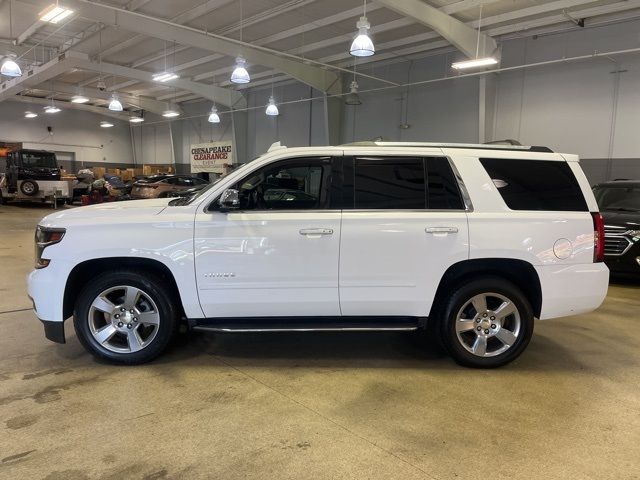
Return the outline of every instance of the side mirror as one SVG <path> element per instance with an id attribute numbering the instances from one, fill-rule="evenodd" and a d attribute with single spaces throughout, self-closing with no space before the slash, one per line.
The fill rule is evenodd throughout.
<path id="1" fill-rule="evenodd" d="M 222 194 L 219 200 L 220 210 L 222 211 L 237 210 L 240 206 L 239 191 L 234 189 L 226 189 Z"/>

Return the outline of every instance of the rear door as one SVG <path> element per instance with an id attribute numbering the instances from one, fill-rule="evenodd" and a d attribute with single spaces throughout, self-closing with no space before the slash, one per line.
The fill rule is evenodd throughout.
<path id="1" fill-rule="evenodd" d="M 342 315 L 427 316 L 441 278 L 450 265 L 469 258 L 469 242 L 466 209 L 452 166 L 445 156 L 359 156 L 344 159 L 344 206 L 342 224 L 339 289 Z"/>

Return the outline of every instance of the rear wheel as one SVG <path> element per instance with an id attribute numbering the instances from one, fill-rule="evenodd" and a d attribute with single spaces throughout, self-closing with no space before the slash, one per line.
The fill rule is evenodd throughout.
<path id="1" fill-rule="evenodd" d="M 173 338 L 179 325 L 179 315 L 171 288 L 159 277 L 145 273 L 144 277 L 134 272 L 105 273 L 91 280 L 78 297 L 74 314 L 74 326 L 79 339 L 85 348 L 97 357 L 121 364 L 138 364 L 152 360 L 164 350 Z"/>
<path id="2" fill-rule="evenodd" d="M 442 342 L 455 361 L 460 364 L 471 367 L 490 368 L 502 366 L 514 360 L 524 351 L 532 336 L 534 324 L 534 315 L 530 304 L 525 295 L 514 285 L 498 277 L 483 277 L 471 281 L 459 287 L 444 304 L 440 334 Z"/>

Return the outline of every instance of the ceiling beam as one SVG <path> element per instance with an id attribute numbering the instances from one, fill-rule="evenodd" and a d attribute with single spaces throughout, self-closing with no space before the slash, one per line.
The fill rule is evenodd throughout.
<path id="1" fill-rule="evenodd" d="M 492 38 L 475 30 L 464 23 L 445 13 L 419 0 L 377 0 L 377 2 L 396 12 L 412 19 L 432 29 L 470 58 L 491 56 L 497 49 L 497 44 Z"/>
<path id="2" fill-rule="evenodd" d="M 184 79 L 177 79 L 170 82 L 167 86 L 190 92 L 228 107 L 242 108 L 246 107 L 246 100 L 242 94 L 234 90 L 221 88 L 216 86 L 199 83 Z M 144 82 L 150 82 L 152 74 L 149 72 L 113 64 L 105 63 L 98 64 L 87 59 L 81 62 L 77 62 L 77 67 L 86 70 L 104 73 L 115 76 L 128 78 Z"/>
<path id="3" fill-rule="evenodd" d="M 161 116 L 168 108 L 167 103 L 146 97 L 142 97 L 119 93 L 118 96 L 123 103 L 135 109 L 141 109 Z M 98 89 L 84 87 L 82 90 L 83 95 L 93 100 L 109 101 L 111 94 L 109 91 L 102 91 Z M 78 94 L 78 87 L 69 83 L 55 82 L 53 89 L 54 93 L 58 93 L 68 95 L 74 95 Z"/>
<path id="4" fill-rule="evenodd" d="M 99 4 L 89 0 L 70 0 L 65 3 L 75 9 L 83 16 L 102 23 L 123 29 L 172 42 L 222 54 L 233 57 L 240 55 L 244 56 L 248 62 L 276 69 L 286 73 L 304 83 L 324 92 L 335 90 L 340 82 L 339 76 L 334 72 L 312 65 L 308 65 L 263 47 L 258 47 L 193 28 L 115 7 Z"/>
<path id="5" fill-rule="evenodd" d="M 65 109 L 86 111 L 128 122 L 129 117 L 128 113 L 119 113 L 113 112 L 104 107 L 82 104 L 76 104 L 69 102 L 59 101 L 55 101 L 55 105 L 65 110 Z M 51 104 L 50 100 L 45 98 L 33 97 L 20 95 L 16 95 L 8 99 L 8 101 L 12 101 L 45 106 Z"/>

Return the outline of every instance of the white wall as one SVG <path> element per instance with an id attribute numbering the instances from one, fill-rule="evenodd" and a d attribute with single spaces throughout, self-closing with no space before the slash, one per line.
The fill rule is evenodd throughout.
<path id="1" fill-rule="evenodd" d="M 45 114 L 41 105 L 7 101 L 0 103 L 0 141 L 23 142 L 25 147 L 70 153 L 74 154 L 77 165 L 95 165 L 101 163 L 131 163 L 133 159 L 129 127 L 128 123 L 89 112 L 67 109 L 55 114 Z M 33 119 L 24 119 L 24 112 L 28 110 L 36 112 L 40 115 Z M 100 121 L 106 119 L 114 124 L 114 128 L 103 128 L 99 126 Z M 53 127 L 53 136 L 47 132 L 47 126 Z"/>

